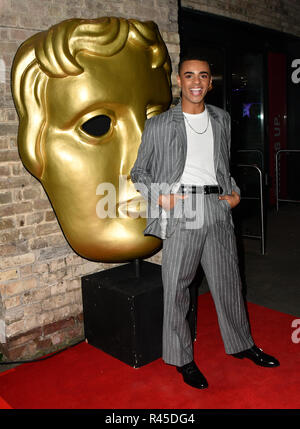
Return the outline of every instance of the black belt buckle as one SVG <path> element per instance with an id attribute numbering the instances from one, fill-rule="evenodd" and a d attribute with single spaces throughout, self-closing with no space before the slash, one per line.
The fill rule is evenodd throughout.
<path id="1" fill-rule="evenodd" d="M 188 192 L 192 194 L 202 193 L 202 188 L 205 195 L 214 193 L 217 194 L 222 194 L 223 192 L 223 188 L 218 185 L 204 185 L 203 187 L 201 186 L 192 185 L 187 187 L 183 185 L 181 185 L 180 190 L 182 194 Z"/>
<path id="2" fill-rule="evenodd" d="M 221 194 L 223 193 L 223 189 L 220 186 L 216 185 L 205 185 L 204 188 L 204 194 L 210 194 L 214 193 L 217 194 Z"/>

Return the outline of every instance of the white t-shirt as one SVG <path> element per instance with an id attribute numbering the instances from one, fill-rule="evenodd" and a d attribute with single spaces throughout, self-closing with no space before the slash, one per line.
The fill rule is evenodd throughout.
<path id="1" fill-rule="evenodd" d="M 185 167 L 181 179 L 181 183 L 187 185 L 194 185 L 198 186 L 211 185 L 217 185 L 214 163 L 214 148 L 213 135 L 211 121 L 208 122 L 208 114 L 206 108 L 201 114 L 192 114 L 184 113 L 187 138 L 187 155 Z M 206 131 L 202 134 L 197 134 L 197 132 L 202 132 Z"/>

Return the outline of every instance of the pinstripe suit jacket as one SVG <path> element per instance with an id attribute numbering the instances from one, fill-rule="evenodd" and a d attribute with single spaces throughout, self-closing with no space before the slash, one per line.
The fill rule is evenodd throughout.
<path id="1" fill-rule="evenodd" d="M 151 118 L 146 121 L 141 143 L 136 161 L 131 171 L 131 179 L 148 203 L 148 211 L 147 224 L 144 234 L 156 236 L 162 238 L 161 224 L 159 216 L 154 216 L 151 207 L 157 207 L 159 194 L 170 194 L 170 186 L 175 187 L 180 181 L 185 166 L 187 150 L 187 139 L 184 118 L 180 101 L 176 106 L 161 114 Z M 230 121 L 230 116 L 226 111 L 211 105 L 206 106 L 211 121 L 214 139 L 214 161 L 216 176 L 218 183 L 223 189 L 223 194 L 231 194 L 232 190 L 241 193 L 230 173 L 230 146 L 231 142 Z M 171 215 L 167 222 L 166 237 L 168 237 L 174 232 L 178 219 Z"/>

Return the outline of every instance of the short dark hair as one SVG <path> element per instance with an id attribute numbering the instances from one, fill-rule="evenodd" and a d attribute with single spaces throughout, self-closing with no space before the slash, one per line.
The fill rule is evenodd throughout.
<path id="1" fill-rule="evenodd" d="M 207 62 L 211 71 L 211 64 L 210 59 L 206 56 L 201 54 L 193 53 L 186 53 L 188 54 L 183 54 L 180 58 L 178 66 L 178 74 L 180 73 L 181 67 L 184 62 L 187 61 L 197 60 L 198 61 Z"/>

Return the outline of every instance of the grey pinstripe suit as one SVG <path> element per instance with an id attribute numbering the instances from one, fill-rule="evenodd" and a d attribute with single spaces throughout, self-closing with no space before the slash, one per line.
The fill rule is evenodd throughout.
<path id="1" fill-rule="evenodd" d="M 179 183 L 185 164 L 187 149 L 186 133 L 181 103 L 178 105 L 164 113 L 150 119 L 146 122 L 136 162 L 131 172 L 131 178 L 137 188 L 149 202 L 147 224 L 144 233 L 164 238 L 162 257 L 162 274 L 164 293 L 163 358 L 166 363 L 181 366 L 193 360 L 193 347 L 186 316 L 189 306 L 189 286 L 193 279 L 199 262 L 202 264 L 216 308 L 221 333 L 226 353 L 236 353 L 252 347 L 254 343 L 251 336 L 241 291 L 241 283 L 239 273 L 236 246 L 230 207 L 226 200 L 218 200 L 217 194 L 203 195 L 204 207 L 202 228 L 187 229 L 186 217 L 176 217 L 172 210 L 166 224 L 166 234 L 163 236 L 160 216 L 154 216 L 150 208 L 157 205 L 159 193 L 168 193 L 173 184 Z M 233 190 L 239 193 L 239 189 L 230 174 L 230 117 L 226 111 L 210 105 L 205 105 L 211 120 L 214 139 L 214 160 L 217 182 L 223 189 L 223 194 L 231 194 Z"/>

